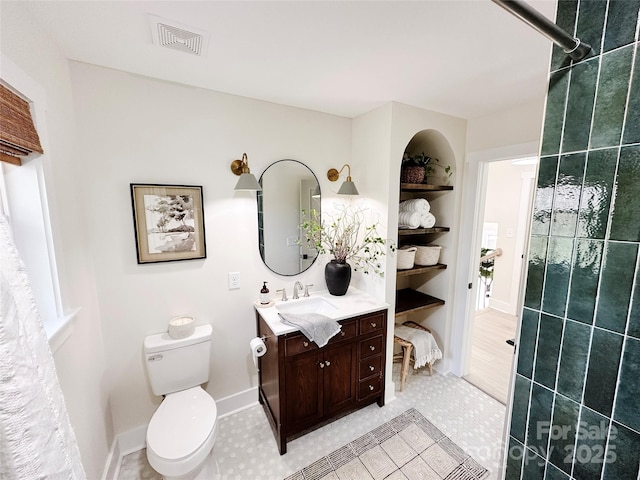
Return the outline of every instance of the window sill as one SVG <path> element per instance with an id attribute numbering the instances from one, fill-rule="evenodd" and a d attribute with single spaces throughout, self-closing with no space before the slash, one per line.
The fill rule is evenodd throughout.
<path id="1" fill-rule="evenodd" d="M 52 353 L 56 352 L 72 334 L 74 321 L 81 308 L 75 308 L 70 313 L 58 318 L 56 322 L 48 322 L 45 326 L 50 348 Z"/>

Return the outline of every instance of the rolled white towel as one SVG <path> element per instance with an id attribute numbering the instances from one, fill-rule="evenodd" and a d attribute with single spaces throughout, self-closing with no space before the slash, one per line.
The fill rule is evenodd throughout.
<path id="1" fill-rule="evenodd" d="M 399 218 L 398 222 L 399 224 L 399 228 L 410 229 L 415 229 L 420 227 L 420 215 L 416 212 L 399 212 Z"/>
<path id="2" fill-rule="evenodd" d="M 426 199 L 422 198 L 418 198 L 414 199 L 406 200 L 400 203 L 399 208 L 400 212 L 412 211 L 420 213 L 428 213 L 430 210 L 430 204 Z"/>
<path id="3" fill-rule="evenodd" d="M 435 216 L 429 212 L 429 213 L 424 214 L 420 215 L 420 222 L 419 226 L 422 228 L 433 228 L 436 222 Z"/>

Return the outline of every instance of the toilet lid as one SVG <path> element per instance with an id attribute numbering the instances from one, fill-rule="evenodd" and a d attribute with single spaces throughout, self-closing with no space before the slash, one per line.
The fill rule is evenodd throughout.
<path id="1" fill-rule="evenodd" d="M 167 395 L 152 418 L 147 431 L 147 446 L 158 456 L 170 461 L 176 461 L 193 454 L 206 440 L 213 430 L 217 417 L 217 408 L 214 399 L 200 387 L 195 387 L 190 389 Z"/>

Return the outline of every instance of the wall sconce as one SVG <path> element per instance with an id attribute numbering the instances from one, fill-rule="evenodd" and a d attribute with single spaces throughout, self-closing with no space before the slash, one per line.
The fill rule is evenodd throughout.
<path id="1" fill-rule="evenodd" d="M 231 171 L 236 175 L 240 176 L 240 177 L 234 189 L 236 191 L 263 191 L 260 185 L 253 174 L 251 174 L 248 164 L 248 159 L 246 153 L 243 153 L 241 160 L 234 160 L 231 164 Z"/>
<path id="2" fill-rule="evenodd" d="M 350 170 L 350 165 L 346 164 L 345 163 L 339 171 L 333 168 L 329 169 L 327 173 L 327 176 L 330 181 L 334 182 L 338 180 L 340 174 L 344 170 L 345 166 L 348 170 L 347 179 L 343 183 L 337 193 L 343 195 L 360 195 L 351 177 Z"/>

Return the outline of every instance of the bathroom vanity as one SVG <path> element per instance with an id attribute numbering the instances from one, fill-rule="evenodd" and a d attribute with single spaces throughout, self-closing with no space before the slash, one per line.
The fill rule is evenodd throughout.
<path id="1" fill-rule="evenodd" d="M 384 405 L 387 305 L 351 287 L 344 297 L 334 297 L 326 293 L 287 302 L 276 302 L 275 306 L 267 308 L 256 308 L 257 332 L 263 338 L 267 348 L 266 354 L 259 358 L 259 401 L 263 406 L 275 436 L 281 454 L 286 453 L 286 441 L 347 413 L 376 402 L 380 407 Z M 305 309 L 326 315 L 341 323 L 341 331 L 322 348 L 310 341 L 294 327 L 281 323 L 278 313 L 286 311 L 293 313 L 304 313 Z"/>

